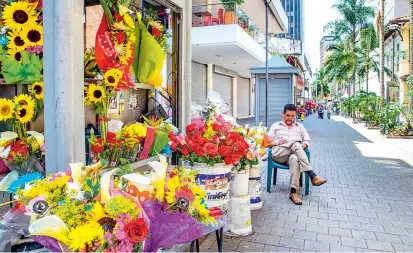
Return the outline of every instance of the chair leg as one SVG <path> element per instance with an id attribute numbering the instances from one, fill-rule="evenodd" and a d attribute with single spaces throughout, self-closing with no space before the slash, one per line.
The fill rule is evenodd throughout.
<path id="1" fill-rule="evenodd" d="M 308 174 L 306 172 L 305 179 L 305 195 L 307 196 L 309 194 L 309 190 L 310 178 Z"/>
<path id="2" fill-rule="evenodd" d="M 271 193 L 271 186 L 272 172 L 273 168 L 270 167 L 270 161 L 268 162 L 267 175 L 267 192 L 270 193 Z"/>
<path id="3" fill-rule="evenodd" d="M 277 176 L 278 168 L 275 167 L 274 169 L 273 182 L 274 187 L 276 184 Z"/>
<path id="4" fill-rule="evenodd" d="M 302 187 L 303 185 L 303 180 L 302 182 L 303 178 L 304 180 L 303 173 L 300 173 L 299 186 Z"/>

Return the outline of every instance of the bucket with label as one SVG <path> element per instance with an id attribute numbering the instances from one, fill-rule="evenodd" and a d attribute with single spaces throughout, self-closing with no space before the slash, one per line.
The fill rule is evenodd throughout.
<path id="1" fill-rule="evenodd" d="M 196 178 L 197 183 L 206 193 L 206 203 L 209 209 L 215 208 L 219 208 L 223 214 L 226 214 L 228 207 L 229 191 L 230 187 L 231 173 L 232 166 L 229 166 L 225 164 L 217 164 L 214 166 L 210 166 L 205 163 L 195 163 L 191 168 L 198 171 Z"/>
<path id="2" fill-rule="evenodd" d="M 261 172 L 260 170 L 262 166 L 262 164 L 258 164 L 260 165 L 252 166 L 249 175 L 249 186 L 248 186 L 251 205 L 251 210 L 256 210 L 261 209 L 263 205 L 261 197 Z"/>
<path id="3" fill-rule="evenodd" d="M 227 225 L 224 230 L 225 230 L 225 235 L 232 236 L 246 236 L 250 235 L 253 231 L 252 227 L 251 218 L 250 200 L 249 195 L 245 195 L 247 196 L 239 197 L 231 196 L 228 205 L 228 220 Z"/>
<path id="4" fill-rule="evenodd" d="M 231 177 L 230 197 L 235 196 L 233 197 L 238 197 L 245 196 L 249 194 L 248 186 L 249 180 L 249 170 L 240 170 L 242 171 L 233 170 Z"/>

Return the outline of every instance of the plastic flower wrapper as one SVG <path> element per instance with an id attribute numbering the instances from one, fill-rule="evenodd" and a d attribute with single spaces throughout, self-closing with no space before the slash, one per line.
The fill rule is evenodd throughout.
<path id="1" fill-rule="evenodd" d="M 3 219 L 0 223 L 0 251 L 5 251 L 5 246 L 9 243 L 13 244 L 21 240 L 21 235 L 28 235 L 29 217 L 24 214 L 22 210 L 18 210 L 19 206 L 15 207 L 10 210 L 5 214 L 3 215 Z"/>
<path id="2" fill-rule="evenodd" d="M 157 196 L 157 201 L 147 201 L 142 205 L 151 222 L 150 231 L 151 236 L 145 241 L 145 251 L 156 251 L 161 248 L 169 248 L 177 244 L 189 243 L 205 234 L 209 226 L 218 226 L 218 222 L 210 213 L 205 203 L 205 193 L 196 183 L 195 178 L 196 172 L 183 168 L 174 168 L 169 172 L 165 183 L 154 185 Z M 158 192 L 165 190 L 164 198 L 161 198 L 163 194 L 157 194 Z"/>

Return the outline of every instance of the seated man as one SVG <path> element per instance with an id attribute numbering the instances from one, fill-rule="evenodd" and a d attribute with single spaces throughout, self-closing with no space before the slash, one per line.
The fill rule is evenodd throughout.
<path id="1" fill-rule="evenodd" d="M 311 140 L 305 128 L 299 123 L 295 122 L 297 107 L 292 104 L 287 104 L 284 108 L 282 115 L 283 116 L 283 120 L 272 125 L 269 131 L 269 135 L 274 137 L 272 155 L 272 159 L 278 163 L 287 164 L 289 165 L 290 173 L 291 177 L 290 182 L 291 191 L 290 194 L 290 198 L 294 204 L 301 206 L 302 202 L 297 192 L 299 185 L 300 175 L 302 171 L 307 173 L 311 179 L 311 183 L 315 186 L 319 186 L 326 183 L 327 179 L 321 179 L 311 170 L 309 161 L 304 149 L 311 147 Z"/>

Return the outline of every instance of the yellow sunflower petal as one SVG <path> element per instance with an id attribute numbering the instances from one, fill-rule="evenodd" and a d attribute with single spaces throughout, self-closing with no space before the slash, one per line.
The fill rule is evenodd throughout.
<path id="1" fill-rule="evenodd" d="M 19 106 L 16 110 L 15 115 L 17 119 L 18 120 L 22 123 L 26 123 L 30 122 L 34 115 L 34 107 L 26 105 L 21 105 L 23 106 Z"/>
<path id="2" fill-rule="evenodd" d="M 44 86 L 43 82 L 37 82 L 33 83 L 32 87 L 32 91 L 36 99 L 41 100 L 43 100 L 44 96 Z"/>

